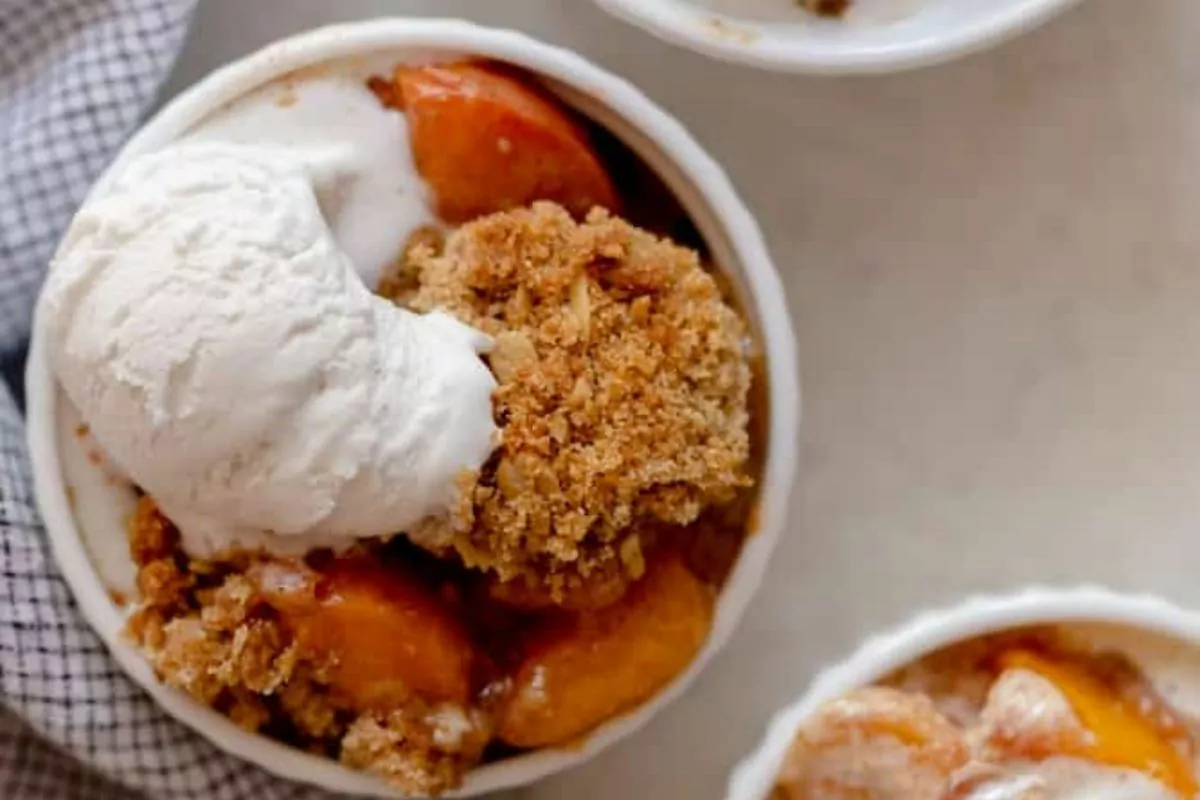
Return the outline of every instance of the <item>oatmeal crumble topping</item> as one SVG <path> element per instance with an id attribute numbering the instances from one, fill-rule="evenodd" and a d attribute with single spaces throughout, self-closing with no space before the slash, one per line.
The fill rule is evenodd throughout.
<path id="1" fill-rule="evenodd" d="M 465 477 L 462 503 L 447 537 L 467 564 L 547 588 L 558 600 L 591 575 L 616 582 L 637 578 L 643 566 L 642 549 L 662 527 L 689 525 L 709 506 L 729 502 L 750 480 L 745 469 L 749 455 L 747 396 L 750 380 L 743 321 L 723 300 L 715 279 L 703 270 L 696 254 L 596 209 L 580 224 L 556 204 L 536 203 L 532 207 L 488 216 L 451 233 L 440 252 L 430 246 L 415 246 L 408 262 L 420 286 L 409 302 L 419 311 L 444 310 L 494 336 L 496 345 L 489 362 L 500 384 L 493 401 L 504 442 L 480 474 Z"/>
<path id="2" fill-rule="evenodd" d="M 478 761 L 490 735 L 490 725 L 482 712 L 445 703 L 432 707 L 417 698 L 388 712 L 361 711 L 330 689 L 326 672 L 330 665 L 325 653 L 304 649 L 264 600 L 246 571 L 254 557 L 245 554 L 230 562 L 189 562 L 178 546 L 178 533 L 149 497 L 143 497 L 129 523 L 130 545 L 139 569 L 140 602 L 127 628 L 127 634 L 143 648 L 161 679 L 225 713 L 237 724 L 253 732 L 282 723 L 285 729 L 271 731 L 281 739 L 315 753 L 334 755 L 349 766 L 370 769 L 406 791 L 416 794 L 437 794 L 459 785 L 464 772 Z"/>
<path id="3" fill-rule="evenodd" d="M 478 759 L 490 733 L 476 713 L 473 719 L 458 711 L 459 719 L 447 725 L 446 712 L 435 708 L 416 713 L 408 709 L 381 716 L 363 715 L 350 724 L 342 741 L 342 761 L 351 767 L 375 772 L 402 786 L 414 787 L 423 792 L 438 791 L 461 782 L 461 775 L 466 764 L 463 754 L 470 754 L 470 764 Z"/>

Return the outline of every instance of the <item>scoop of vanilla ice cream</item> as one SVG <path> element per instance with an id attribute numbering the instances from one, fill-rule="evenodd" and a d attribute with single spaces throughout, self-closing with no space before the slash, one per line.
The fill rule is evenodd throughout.
<path id="1" fill-rule="evenodd" d="M 368 291 L 331 235 L 314 195 L 311 176 L 300 161 L 258 147 L 211 142 L 181 145 L 135 159 L 102 196 L 87 203 L 76 216 L 52 266 L 41 300 L 52 364 L 62 386 L 108 454 L 180 527 L 185 550 L 199 556 L 236 546 L 295 552 L 396 532 L 447 509 L 462 471 L 480 468 L 496 443 L 491 404 L 495 381 L 478 356 L 491 342 L 481 333 L 438 313 L 421 316 L 398 308 Z"/>

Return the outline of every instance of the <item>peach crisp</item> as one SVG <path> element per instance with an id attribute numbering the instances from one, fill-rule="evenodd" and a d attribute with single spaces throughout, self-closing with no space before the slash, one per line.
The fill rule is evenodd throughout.
<path id="1" fill-rule="evenodd" d="M 875 685 L 859 689 L 827 703 L 801 725 L 772 795 L 776 800 L 910 800 L 1038 800 L 1061 797 L 1136 797 L 1145 800 L 1191 800 L 1200 789 L 1196 776 L 1195 721 L 1162 698 L 1147 677 L 1127 657 L 1092 647 L 1077 631 L 1057 628 L 1028 628 L 953 645 L 904 668 Z"/>
<path id="2" fill-rule="evenodd" d="M 244 728 L 375 773 L 407 793 L 434 794 L 455 788 L 472 767 L 535 748 L 571 746 L 608 720 L 637 708 L 687 669 L 708 638 L 719 592 L 747 532 L 756 482 L 754 380 L 748 329 L 699 252 L 637 226 L 639 202 L 622 203 L 617 175 L 639 174 L 633 157 L 521 75 L 503 66 L 475 62 L 403 68 L 369 83 L 375 98 L 408 125 L 414 163 L 430 191 L 440 224 L 417 228 L 378 285 L 376 294 L 407 310 L 447 314 L 491 338 L 484 362 L 497 387 L 491 397 L 497 444 L 480 468 L 462 471 L 450 510 L 388 535 L 360 537 L 346 546 L 287 553 L 249 546 L 199 554 L 188 549 L 185 523 L 171 520 L 150 493 L 142 497 L 128 528 L 140 595 L 127 628 L 163 680 L 223 712 Z M 660 206 L 645 227 L 681 213 Z"/>

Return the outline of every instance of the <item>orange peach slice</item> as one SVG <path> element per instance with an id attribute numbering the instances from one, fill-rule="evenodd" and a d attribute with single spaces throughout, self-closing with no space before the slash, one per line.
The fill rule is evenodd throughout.
<path id="1" fill-rule="evenodd" d="M 568 743 L 613 716 L 630 709 L 652 696 L 685 668 L 699 650 L 712 624 L 713 593 L 689 572 L 678 557 L 670 556 L 653 563 L 645 577 L 615 604 L 598 611 L 578 615 L 568 623 L 548 625 L 533 634 L 514 677 L 511 697 L 499 714 L 498 737 L 511 745 L 533 748 Z"/>
<path id="2" fill-rule="evenodd" d="M 781 800 L 878 800 L 897 798 L 940 798 L 955 772 L 970 760 L 970 751 L 963 731 L 942 716 L 928 697 L 891 688 L 871 686 L 855 690 L 822 706 L 800 729 L 779 774 L 773 798 Z"/>
<path id="3" fill-rule="evenodd" d="M 830 745 L 842 746 L 877 738 L 892 738 L 907 748 L 919 748 L 950 743 L 945 749 L 954 753 L 953 757 L 944 759 L 947 764 L 957 764 L 965 752 L 961 747 L 962 733 L 938 712 L 935 705 L 927 697 L 886 687 L 869 686 L 859 689 L 825 705 L 801 733 L 801 738 Z"/>
<path id="4" fill-rule="evenodd" d="M 616 192 L 602 164 L 592 149 L 586 131 L 551 98 L 497 66 L 476 62 L 464 62 L 437 66 L 399 67 L 394 75 L 409 124 L 412 150 L 417 168 L 433 191 L 439 216 L 455 225 L 486 214 L 527 205 L 536 200 L 553 200 L 579 216 L 596 206 L 616 208 Z"/>
<path id="5" fill-rule="evenodd" d="M 255 577 L 267 602 L 281 614 L 304 649 L 318 656 L 329 656 L 331 685 L 359 708 L 385 711 L 399 706 L 415 694 L 426 700 L 468 703 L 473 650 L 464 628 L 439 597 L 401 569 L 362 557 L 336 560 L 315 575 L 303 567 L 277 563 L 262 566 Z"/>
<path id="6" fill-rule="evenodd" d="M 1119 696 L 1107 685 L 1080 665 L 1055 659 L 1026 649 L 1007 651 L 998 660 L 1003 669 L 1025 669 L 1041 676 L 1054 685 L 1067 700 L 1081 723 L 1092 735 L 1089 743 L 1080 747 L 1081 752 L 1070 754 L 1111 765 L 1138 770 L 1175 790 L 1185 797 L 1192 797 L 1200 790 L 1187 759 L 1165 731 L 1132 702 Z"/>

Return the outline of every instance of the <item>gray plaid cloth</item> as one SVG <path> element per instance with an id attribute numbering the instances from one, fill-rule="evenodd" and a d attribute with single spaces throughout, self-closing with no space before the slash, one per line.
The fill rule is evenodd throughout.
<path id="1" fill-rule="evenodd" d="M 10 391 L 0 384 L 0 701 L 0 797 L 27 800 L 129 796 L 132 789 L 151 797 L 217 800 L 316 798 L 324 794 L 273 777 L 223 753 L 163 714 L 149 697 L 127 680 L 80 616 L 55 566 L 34 507 L 22 419 Z M 146 111 L 183 43 L 194 0 L 0 0 L 0 359 L 17 362 L 28 333 L 31 310 L 47 262 L 64 227 L 91 184 Z"/>

